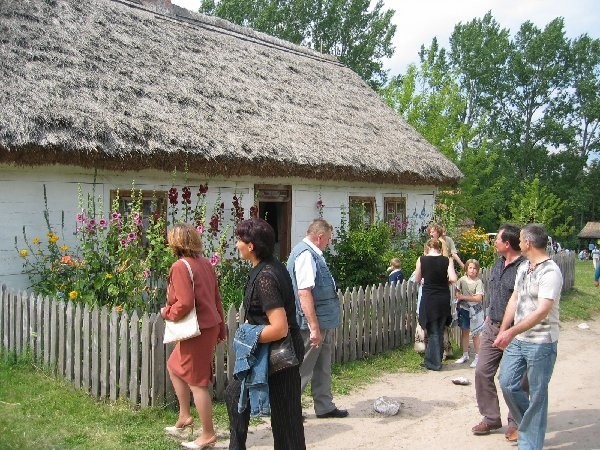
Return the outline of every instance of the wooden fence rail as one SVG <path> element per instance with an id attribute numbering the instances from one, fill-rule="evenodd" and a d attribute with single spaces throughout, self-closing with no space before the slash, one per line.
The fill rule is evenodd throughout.
<path id="1" fill-rule="evenodd" d="M 20 355 L 27 354 L 35 361 L 51 368 L 56 375 L 70 381 L 76 387 L 86 391 L 96 398 L 125 399 L 135 406 L 147 407 L 176 403 L 176 398 L 166 370 L 166 361 L 174 346 L 162 344 L 164 322 L 160 315 L 119 312 L 105 308 L 64 302 L 23 292 L 15 292 L 2 285 L 0 300 L 0 345 L 6 350 Z M 336 334 L 334 350 L 334 362 L 343 363 L 378 354 L 413 342 L 416 323 L 417 286 L 406 281 L 400 285 L 384 285 L 363 287 L 338 293 L 342 307 L 341 322 Z M 217 346 L 214 364 L 215 370 L 214 396 L 223 400 L 227 380 L 231 379 L 233 367 L 226 362 L 235 360 L 231 340 Z M 574 257 L 555 258 L 563 270 L 564 290 L 572 288 L 574 281 Z M 233 336 L 238 326 L 238 311 L 232 306 L 226 316 L 229 336 Z M 488 272 L 483 270 L 482 278 L 487 288 Z M 459 332 L 454 328 L 452 337 L 458 341 Z"/>

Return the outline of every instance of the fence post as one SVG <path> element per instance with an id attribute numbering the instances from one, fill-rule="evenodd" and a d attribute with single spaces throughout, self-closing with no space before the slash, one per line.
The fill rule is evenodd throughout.
<path id="1" fill-rule="evenodd" d="M 156 314 L 150 319 L 151 325 L 151 370 L 150 374 L 151 384 L 151 406 L 160 406 L 164 405 L 165 399 L 166 370 L 165 357 L 165 345 L 163 344 L 164 328 L 164 321 L 160 314 Z"/>
<path id="2" fill-rule="evenodd" d="M 80 388 L 82 385 L 82 369 L 83 371 L 82 362 L 82 339 L 86 329 L 82 325 L 82 304 L 77 304 L 75 308 L 73 327 L 74 329 L 74 344 L 73 348 L 74 350 L 73 360 L 74 372 L 73 383 L 75 387 Z"/>
<path id="3" fill-rule="evenodd" d="M 110 325 L 109 346 L 109 398 L 114 402 L 118 397 L 119 375 L 119 312 L 114 308 L 111 309 L 109 324 Z"/>
<path id="4" fill-rule="evenodd" d="M 65 335 L 65 365 L 64 370 L 65 378 L 70 381 L 74 380 L 73 373 L 74 345 L 74 333 L 75 327 L 74 320 L 73 303 L 69 302 L 66 308 Z"/>
<path id="5" fill-rule="evenodd" d="M 144 313 L 141 320 L 141 353 L 140 376 L 140 405 L 142 408 L 150 406 L 150 387 L 149 383 L 150 373 L 150 364 L 151 344 L 150 340 L 151 336 L 150 321 L 148 315 Z"/>
<path id="6" fill-rule="evenodd" d="M 119 372 L 119 397 L 123 399 L 128 398 L 129 390 L 129 385 L 130 369 L 129 365 L 130 361 L 130 343 L 129 334 L 130 326 L 128 312 L 123 311 L 120 317 L 119 331 L 120 343 Z"/>
<path id="7" fill-rule="evenodd" d="M 139 390 L 139 374 L 140 369 L 139 365 L 140 359 L 139 351 L 140 347 L 139 336 L 139 324 L 140 320 L 136 311 L 134 311 L 131 317 L 130 324 L 130 369 L 129 392 L 130 403 L 135 406 L 138 404 Z"/>

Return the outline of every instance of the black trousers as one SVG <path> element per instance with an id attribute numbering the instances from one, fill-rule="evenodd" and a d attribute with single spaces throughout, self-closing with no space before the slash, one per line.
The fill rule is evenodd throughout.
<path id="1" fill-rule="evenodd" d="M 299 366 L 277 372 L 269 377 L 269 398 L 271 410 L 271 424 L 275 450 L 302 450 L 306 449 L 302 414 Z M 227 387 L 225 399 L 230 423 L 230 450 L 245 450 L 250 416 L 250 407 L 246 408 L 242 413 L 238 413 L 241 381 L 233 379 Z M 292 330 L 294 345 L 299 361 L 303 360 L 303 345 L 301 336 L 297 330 Z"/>

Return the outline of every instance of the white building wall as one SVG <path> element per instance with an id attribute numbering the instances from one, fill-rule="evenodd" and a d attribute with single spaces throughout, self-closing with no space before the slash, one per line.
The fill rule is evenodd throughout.
<path id="1" fill-rule="evenodd" d="M 25 248 L 22 231 L 24 225 L 29 239 L 37 236 L 45 243 L 47 230 L 43 214 L 44 209 L 43 186 L 46 186 L 50 224 L 60 237 L 60 242 L 72 247 L 78 243 L 75 233 L 75 216 L 79 212 L 78 199 L 78 185 L 82 189 L 85 199 L 94 187 L 96 197 L 100 197 L 106 212 L 110 211 L 110 192 L 117 189 L 130 190 L 134 179 L 136 189 L 147 191 L 169 191 L 173 177 L 169 174 L 153 170 L 134 172 L 97 172 L 95 188 L 93 184 L 94 171 L 73 167 L 55 166 L 26 168 L 0 164 L 0 282 L 13 289 L 26 289 L 28 285 L 27 277 L 22 273 L 23 261 L 16 250 Z M 305 180 L 278 178 L 270 179 L 260 179 L 249 177 L 238 179 L 211 178 L 204 175 L 187 174 L 187 185 L 192 187 L 192 206 L 195 206 L 197 186 L 208 181 L 207 208 L 206 214 L 208 222 L 219 192 L 225 205 L 224 217 L 231 218 L 232 198 L 234 193 L 242 194 L 242 205 L 247 216 L 254 201 L 254 184 L 292 185 L 292 215 L 291 242 L 292 246 L 304 237 L 309 223 L 319 215 L 316 204 L 320 197 L 324 205 L 323 217 L 335 227 L 339 227 L 341 219 L 341 207 L 347 209 L 349 196 L 375 196 L 380 218 L 383 213 L 383 197 L 404 195 L 407 199 L 407 215 L 412 226 L 417 230 L 431 218 L 436 190 L 433 186 L 425 187 L 403 186 L 370 186 L 364 183 L 346 183 L 333 181 L 319 185 L 308 184 Z M 184 174 L 176 174 L 173 181 L 179 189 L 183 186 Z M 61 233 L 61 224 L 64 214 L 64 232 Z M 19 241 L 15 250 L 15 235 Z"/>

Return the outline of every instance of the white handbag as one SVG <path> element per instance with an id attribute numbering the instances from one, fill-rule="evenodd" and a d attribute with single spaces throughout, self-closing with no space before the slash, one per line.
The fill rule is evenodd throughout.
<path id="1" fill-rule="evenodd" d="M 195 303 L 194 307 L 181 319 L 177 321 L 173 321 L 165 319 L 165 329 L 163 342 L 164 344 L 192 338 L 200 335 L 201 333 L 197 320 Z M 194 292 L 194 282 L 192 270 L 188 262 L 184 258 L 180 259 L 186 264 L 192 283 L 192 289 Z"/>

